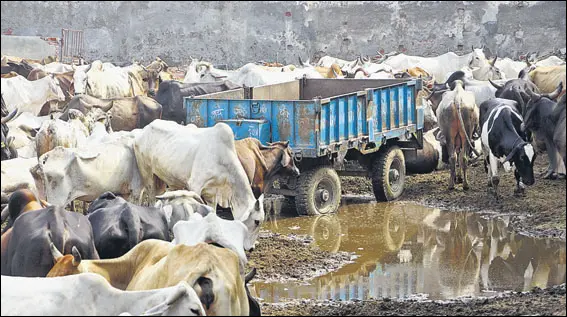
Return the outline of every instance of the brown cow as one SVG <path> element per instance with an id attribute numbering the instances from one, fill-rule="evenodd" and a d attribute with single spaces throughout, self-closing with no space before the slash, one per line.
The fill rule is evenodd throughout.
<path id="1" fill-rule="evenodd" d="M 111 110 L 112 112 L 111 124 L 113 131 L 130 131 L 135 129 L 144 127 L 155 119 L 160 119 L 162 114 L 162 106 L 156 101 L 150 97 L 139 95 L 140 96 L 131 97 L 108 99 L 101 99 L 87 95 L 77 95 L 72 98 L 65 108 L 63 113 L 59 119 L 64 121 L 68 120 L 68 111 L 72 109 L 78 110 L 85 114 L 89 112 L 91 108 L 96 107 L 101 108 L 104 112 Z"/>
<path id="2" fill-rule="evenodd" d="M 299 171 L 294 162 L 293 155 L 289 146 L 289 141 L 281 142 L 268 143 L 268 146 L 262 145 L 258 139 L 252 138 L 246 138 L 244 139 L 235 141 L 237 155 L 245 171 L 251 185 L 254 196 L 258 199 L 264 191 L 265 184 L 271 177 L 282 170 L 288 174 L 299 176 Z"/>

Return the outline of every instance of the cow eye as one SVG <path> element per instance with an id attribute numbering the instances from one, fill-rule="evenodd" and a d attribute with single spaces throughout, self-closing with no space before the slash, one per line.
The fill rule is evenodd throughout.
<path id="1" fill-rule="evenodd" d="M 190 311 L 194 314 L 198 316 L 200 315 L 200 311 L 197 309 L 190 309 Z"/>

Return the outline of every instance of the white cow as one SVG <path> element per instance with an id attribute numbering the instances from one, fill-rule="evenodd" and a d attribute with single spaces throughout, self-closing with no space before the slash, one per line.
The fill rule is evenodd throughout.
<path id="1" fill-rule="evenodd" d="M 11 315 L 46 316 L 90 316 L 144 315 L 189 316 L 205 316 L 205 311 L 195 290 L 183 280 L 174 286 L 152 290 L 140 291 L 125 291 L 114 288 L 100 275 L 93 273 L 86 273 L 75 275 L 45 278 L 1 276 L 1 316 Z"/>
<path id="2" fill-rule="evenodd" d="M 93 201 L 106 191 L 110 191 L 127 199 L 131 196 L 133 201 L 137 201 L 141 195 L 142 183 L 133 149 L 135 130 L 130 133 L 112 133 L 100 142 L 87 143 L 83 148 L 64 148 L 59 146 L 39 157 L 39 163 L 32 169 L 32 173 L 42 198 L 55 205 L 65 206 L 76 198 L 83 201 Z"/>
<path id="3" fill-rule="evenodd" d="M 61 63 L 59 62 L 53 62 L 45 65 L 37 64 L 33 64 L 34 68 L 38 68 L 42 70 L 47 73 L 63 73 L 73 71 L 74 69 L 73 65 Z"/>
<path id="4" fill-rule="evenodd" d="M 249 251 L 253 249 L 253 245 L 251 242 L 246 226 L 239 220 L 228 220 L 220 218 L 213 212 L 204 217 L 193 217 L 187 221 L 178 221 L 173 227 L 173 234 L 175 238 L 172 241 L 173 244 L 184 244 L 192 246 L 205 242 L 208 243 L 215 243 L 225 248 L 232 250 L 238 255 L 240 263 L 240 272 L 244 277 L 244 270 L 248 261 L 244 251 Z"/>
<path id="5" fill-rule="evenodd" d="M 49 113 L 50 109 L 42 109 L 45 103 L 53 100 L 60 101 L 65 101 L 65 96 L 57 80 L 53 74 L 34 81 L 29 81 L 24 77 L 19 75 L 11 78 L 1 78 L 1 92 L 9 112 L 17 108 L 21 112 L 30 112 L 35 115 L 38 115 L 42 112 Z"/>
<path id="6" fill-rule="evenodd" d="M 453 72 L 469 65 L 471 59 L 472 53 L 460 56 L 452 52 L 448 52 L 439 56 L 433 57 L 423 57 L 400 54 L 390 57 L 382 63 L 390 66 L 395 70 L 401 70 L 419 66 L 433 76 L 439 82 L 443 82 L 447 79 L 446 74 Z"/>
<path id="7" fill-rule="evenodd" d="M 251 241 L 255 242 L 261 225 L 264 221 L 263 194 L 258 201 L 254 196 L 244 169 L 237 156 L 235 147 L 234 134 L 229 126 L 224 123 L 218 123 L 214 126 L 209 128 L 199 128 L 192 124 L 183 126 L 171 121 L 167 121 L 158 119 L 147 125 L 135 139 L 134 149 L 138 165 L 149 197 L 154 197 L 156 189 L 154 182 L 155 176 L 174 189 L 186 189 L 195 192 L 202 197 L 204 202 L 216 210 L 217 204 L 225 208 L 231 207 L 234 219 L 241 220 L 246 225 L 251 235 Z"/>
<path id="8" fill-rule="evenodd" d="M 205 204 L 201 197 L 194 192 L 185 190 L 178 190 L 174 191 L 169 191 L 160 196 L 156 196 L 157 201 L 154 207 L 163 209 L 169 226 L 169 230 L 172 230 L 174 225 L 181 220 L 189 220 L 192 216 L 197 214 L 202 217 L 204 217 L 211 213 L 215 212 L 213 208 Z"/>
<path id="9" fill-rule="evenodd" d="M 36 185 L 29 169 L 37 164 L 37 158 L 18 158 L 20 157 L 2 161 L 1 166 L 1 191 L 7 193 L 11 193 L 17 190 L 26 188 L 31 190 L 35 193 L 37 193 Z"/>

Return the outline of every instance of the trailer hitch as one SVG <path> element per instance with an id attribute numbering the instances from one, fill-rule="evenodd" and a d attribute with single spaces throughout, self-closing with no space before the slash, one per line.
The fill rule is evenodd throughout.
<path id="1" fill-rule="evenodd" d="M 296 151 L 298 152 L 294 152 L 294 160 L 299 163 L 300 162 L 301 162 L 303 157 L 302 152 L 301 150 Z"/>

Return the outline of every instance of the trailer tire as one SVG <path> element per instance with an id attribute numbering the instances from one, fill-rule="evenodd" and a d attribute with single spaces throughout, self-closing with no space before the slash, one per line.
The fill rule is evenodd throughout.
<path id="1" fill-rule="evenodd" d="M 377 201 L 389 201 L 394 200 L 401 196 L 404 190 L 405 176 L 405 159 L 402 150 L 397 146 L 391 146 L 379 152 L 374 160 L 372 164 L 372 184 L 375 197 Z"/>
<path id="2" fill-rule="evenodd" d="M 340 204 L 341 196 L 341 184 L 338 175 L 334 169 L 325 166 L 306 171 L 301 173 L 299 177 L 299 184 L 295 198 L 296 208 L 299 215 L 322 215 L 336 212 Z"/>

